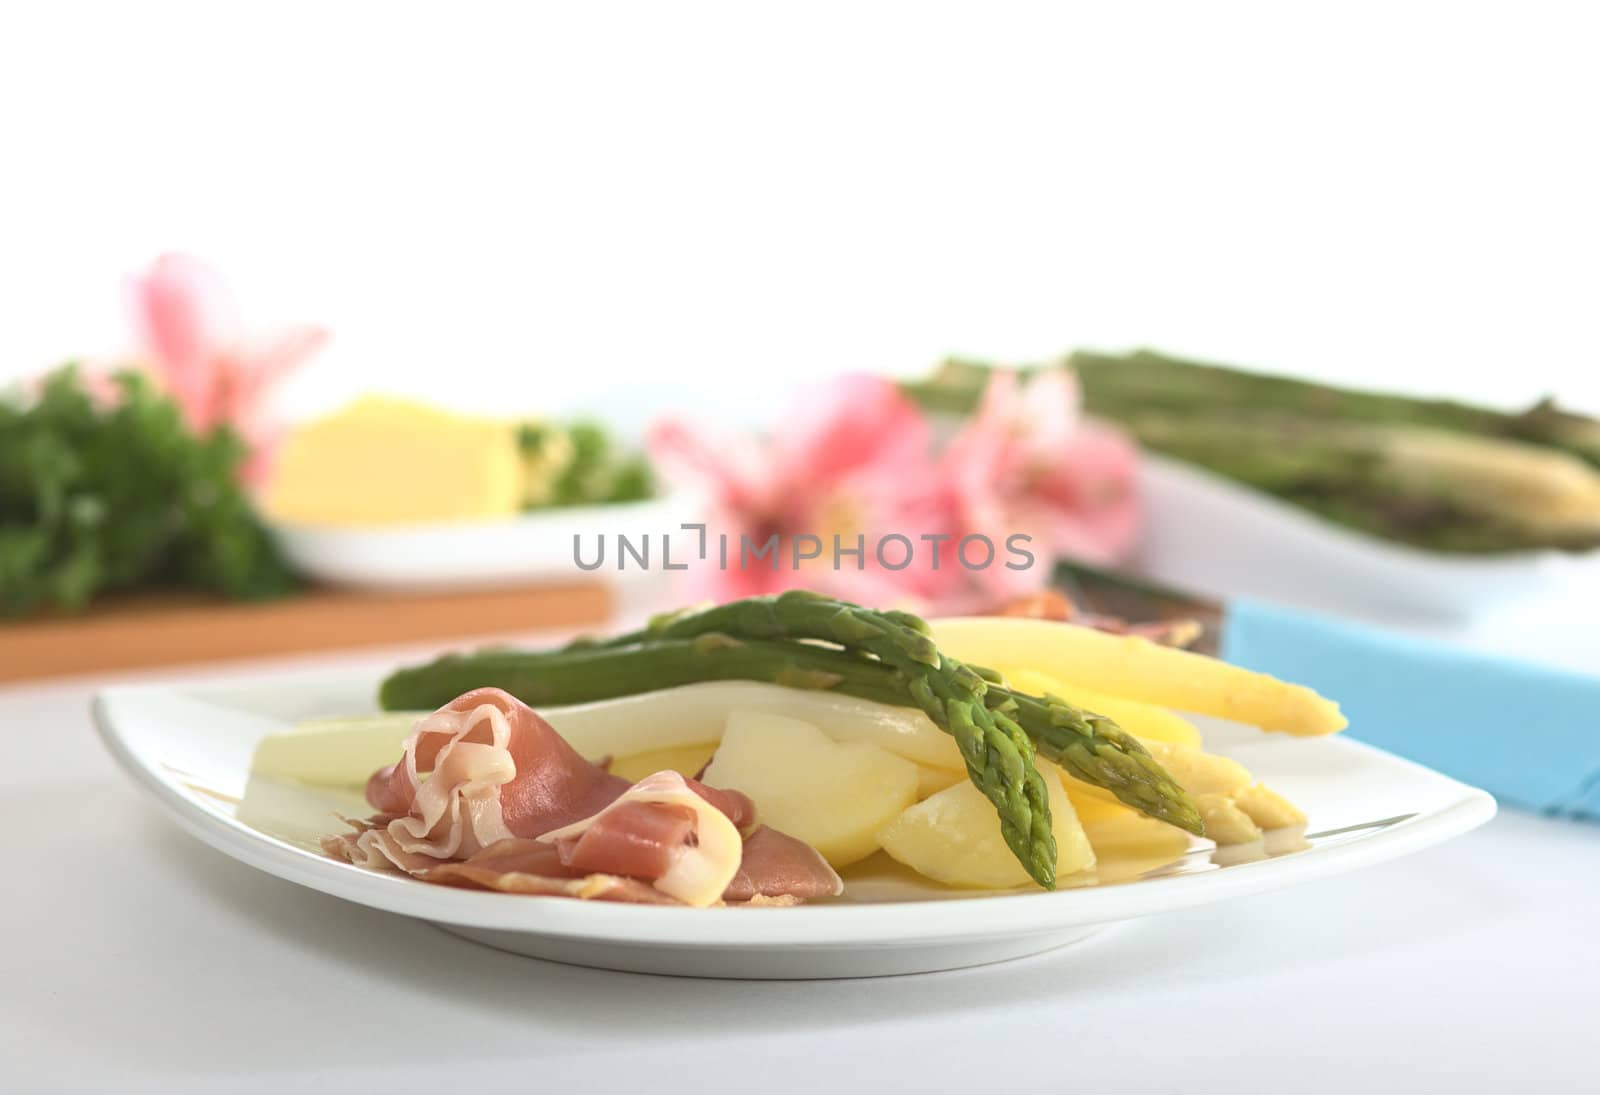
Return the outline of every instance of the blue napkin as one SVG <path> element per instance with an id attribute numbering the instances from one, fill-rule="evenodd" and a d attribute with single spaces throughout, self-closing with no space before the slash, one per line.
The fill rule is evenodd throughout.
<path id="1" fill-rule="evenodd" d="M 1229 662 L 1309 686 L 1337 701 L 1350 721 L 1349 735 L 1482 788 L 1506 803 L 1551 814 L 1600 819 L 1600 677 L 1456 648 L 1447 644 L 1300 612 L 1261 602 L 1242 600 L 1227 604 L 1220 655 Z"/>

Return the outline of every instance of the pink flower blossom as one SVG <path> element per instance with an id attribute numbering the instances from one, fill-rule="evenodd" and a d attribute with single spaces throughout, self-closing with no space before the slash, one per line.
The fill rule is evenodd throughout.
<path id="1" fill-rule="evenodd" d="M 266 473 L 282 427 L 272 418 L 269 400 L 278 385 L 327 340 L 320 328 L 298 327 L 268 339 L 250 338 L 240 324 L 231 295 L 219 275 L 202 261 L 179 253 L 162 256 L 144 275 L 133 280 L 130 294 L 132 311 L 155 377 L 179 406 L 189 428 L 202 433 L 227 424 L 241 437 L 251 454 L 240 475 L 246 483 L 259 483 Z"/>
<path id="2" fill-rule="evenodd" d="M 1049 370 L 1022 381 L 1010 372 L 996 372 L 985 391 L 978 411 L 955 436 L 942 454 L 941 467 L 964 533 L 983 533 L 999 541 L 1013 534 L 1028 535 L 1046 554 L 1105 566 L 1123 559 L 1136 541 L 1140 527 L 1136 447 L 1123 433 L 1105 424 L 1082 419 L 1076 378 L 1065 370 Z M 995 599 L 1007 599 L 1034 591 L 1048 578 L 1048 566 L 1017 571 L 997 566 L 973 573 L 975 578 Z"/>
<path id="3" fill-rule="evenodd" d="M 929 425 L 916 406 L 887 379 L 852 374 L 802 394 L 773 435 L 764 441 L 748 435 L 715 436 L 677 421 L 662 422 L 652 431 L 651 452 L 667 477 L 698 491 L 708 507 L 709 560 L 690 571 L 688 595 L 721 601 L 802 586 L 877 605 L 919 603 L 961 577 L 946 561 L 942 574 L 931 567 L 929 552 L 918 552 L 904 570 L 881 567 L 873 552 L 880 537 L 895 532 L 915 540 L 921 532 L 948 532 L 950 520 L 931 455 Z M 778 536 L 777 568 L 765 558 L 739 560 L 742 540 L 758 547 Z M 852 554 L 834 569 L 834 537 L 847 549 L 866 544 L 859 566 Z M 807 537 L 817 537 L 822 556 L 795 564 L 795 557 L 817 549 Z M 728 544 L 729 566 L 720 567 L 720 537 Z"/>
<path id="4" fill-rule="evenodd" d="M 708 561 L 690 571 L 688 595 L 719 601 L 802 586 L 879 606 L 899 605 L 930 612 L 983 611 L 1048 584 L 1053 559 L 1063 554 L 1094 562 L 1115 562 L 1131 544 L 1138 527 L 1134 483 L 1135 449 L 1115 430 L 1079 419 L 1076 385 L 1067 374 L 1046 374 L 1022 384 L 1011 374 L 996 375 L 979 410 L 941 454 L 935 454 L 928 420 L 891 382 L 877 377 L 848 376 L 805 394 L 765 441 L 746 435 L 715 437 L 676 421 L 660 423 L 652 433 L 651 450 L 666 476 L 698 490 L 707 504 Z M 964 536 L 985 536 L 995 548 L 992 565 L 968 570 L 956 557 Z M 1035 564 L 1024 569 L 1008 569 L 1007 540 L 1024 535 Z M 778 537 L 778 563 L 739 555 L 742 538 L 757 546 Z M 885 561 L 875 557 L 879 542 L 896 535 L 911 541 L 911 564 L 895 570 L 907 553 L 903 544 L 888 545 Z M 834 567 L 834 536 L 847 548 L 866 543 L 860 567 L 852 555 Z M 821 540 L 822 557 L 794 564 L 795 553 L 813 551 Z M 974 544 L 969 560 L 983 559 L 985 550 Z M 724 536 L 729 550 L 725 568 L 719 557 Z"/>

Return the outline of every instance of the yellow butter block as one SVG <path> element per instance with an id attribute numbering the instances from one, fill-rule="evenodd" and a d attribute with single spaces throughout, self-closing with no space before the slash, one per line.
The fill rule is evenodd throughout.
<path id="1" fill-rule="evenodd" d="M 505 422 L 461 416 L 405 400 L 370 397 L 292 432 L 281 450 L 265 507 L 271 517 L 284 522 L 327 525 L 364 525 L 505 517 L 520 511 L 523 475 L 514 429 Z"/>

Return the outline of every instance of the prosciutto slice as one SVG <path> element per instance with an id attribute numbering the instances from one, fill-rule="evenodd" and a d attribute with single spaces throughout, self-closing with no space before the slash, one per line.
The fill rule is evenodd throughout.
<path id="1" fill-rule="evenodd" d="M 843 891 L 843 881 L 816 849 L 798 839 L 766 826 L 759 826 L 744 838 L 742 862 L 724 892 L 723 899 L 728 902 L 771 903 L 790 898 L 795 902 L 822 897 L 836 896 Z"/>
<path id="2" fill-rule="evenodd" d="M 842 892 L 842 882 L 814 848 L 757 823 L 753 803 L 737 791 L 712 788 L 674 772 L 659 772 L 631 785 L 580 756 L 534 711 L 498 688 L 470 691 L 418 722 L 399 761 L 376 772 L 368 782 L 367 799 L 378 813 L 364 821 L 351 821 L 353 832 L 322 840 L 328 854 L 365 867 L 404 871 L 427 881 L 516 893 L 565 895 L 589 899 L 702 906 L 719 902 L 786 903 Z"/>
<path id="3" fill-rule="evenodd" d="M 535 711 L 500 689 L 484 688 L 467 692 L 419 723 L 405 745 L 401 761 L 375 772 L 365 791 L 370 804 L 381 813 L 408 814 L 430 793 L 419 780 L 420 772 L 433 772 L 429 785 L 437 785 L 440 774 L 462 774 L 462 767 L 450 768 L 452 758 L 475 745 L 487 746 L 497 751 L 494 762 L 508 765 L 509 778 L 497 785 L 501 817 L 510 834 L 531 837 L 590 815 L 622 794 L 630 784 L 584 759 Z"/>
<path id="4" fill-rule="evenodd" d="M 539 842 L 556 846 L 559 858 L 572 870 L 601 870 L 650 881 L 657 890 L 689 906 L 705 906 L 718 902 L 742 864 L 743 840 L 732 819 L 690 787 L 682 775 L 664 770 L 644 778 L 596 815 L 540 836 Z"/>
<path id="5" fill-rule="evenodd" d="M 645 881 L 607 873 L 574 874 L 554 845 L 524 838 L 512 838 L 489 847 L 463 862 L 447 862 L 417 872 L 416 877 L 435 883 L 521 894 L 567 896 L 585 899 L 647 904 L 677 904 L 676 900 Z"/>

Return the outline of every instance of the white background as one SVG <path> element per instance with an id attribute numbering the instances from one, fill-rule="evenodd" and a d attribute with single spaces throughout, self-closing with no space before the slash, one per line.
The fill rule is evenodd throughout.
<path id="1" fill-rule="evenodd" d="M 854 368 L 915 372 L 948 352 L 1037 359 L 1075 345 L 1162 348 L 1275 369 L 1516 404 L 1551 391 L 1600 412 L 1596 33 L 1584 4 L 1097 5 L 672 5 L 280 4 L 15 5 L 0 18 L 0 377 L 37 371 L 70 354 L 108 355 L 127 342 L 121 280 L 164 249 L 188 249 L 219 264 L 261 326 L 303 319 L 329 324 L 337 340 L 289 392 L 289 410 L 304 413 L 368 388 L 417 393 L 471 408 L 606 407 L 623 419 L 665 397 L 713 413 L 756 409 L 764 392 L 808 374 Z"/>

